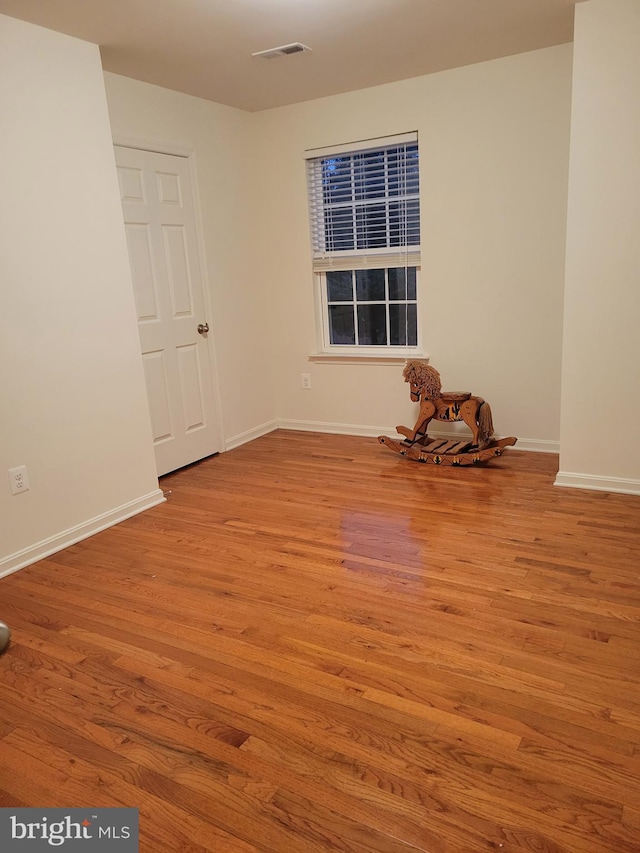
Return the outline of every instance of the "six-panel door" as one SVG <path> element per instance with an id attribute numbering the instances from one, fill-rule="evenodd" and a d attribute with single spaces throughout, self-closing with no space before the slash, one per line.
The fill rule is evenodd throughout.
<path id="1" fill-rule="evenodd" d="M 197 326 L 206 324 L 201 270 L 196 235 L 194 203 L 188 158 L 116 146 L 116 159 L 134 290 L 138 324 L 157 464 L 158 476 L 219 451 L 219 444 L 209 348 L 211 332 L 200 334 Z"/>

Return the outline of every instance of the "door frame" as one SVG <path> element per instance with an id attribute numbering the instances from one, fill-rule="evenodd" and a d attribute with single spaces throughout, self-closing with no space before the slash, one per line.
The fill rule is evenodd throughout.
<path id="1" fill-rule="evenodd" d="M 219 453 L 226 451 L 226 444 L 216 347 L 217 329 L 216 316 L 209 285 L 209 278 L 202 217 L 197 169 L 197 154 L 193 147 L 124 135 L 115 135 L 112 139 L 113 146 L 120 146 L 144 151 L 181 157 L 187 160 L 190 174 L 194 206 L 195 236 L 200 263 L 204 304 L 206 315 L 205 321 L 209 322 L 213 334 L 209 338 L 208 355 L 211 371 L 216 419 L 216 426 L 219 439 Z"/>

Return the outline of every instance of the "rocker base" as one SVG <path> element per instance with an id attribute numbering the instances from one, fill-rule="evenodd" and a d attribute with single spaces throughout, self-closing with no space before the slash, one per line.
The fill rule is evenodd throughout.
<path id="1" fill-rule="evenodd" d="M 467 440 L 451 440 L 440 438 L 433 439 L 427 438 L 424 444 L 413 443 L 406 440 L 399 440 L 385 436 L 379 436 L 378 441 L 391 449 L 412 460 L 424 463 L 431 462 L 437 465 L 464 466 L 480 464 L 502 454 L 504 447 L 516 445 L 517 439 L 513 436 L 500 439 L 493 439 L 481 447 L 474 446 Z"/>

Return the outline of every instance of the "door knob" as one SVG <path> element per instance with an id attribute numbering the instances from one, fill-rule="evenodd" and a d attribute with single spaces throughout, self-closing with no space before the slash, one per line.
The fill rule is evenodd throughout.
<path id="1" fill-rule="evenodd" d="M 203 335 L 209 332 L 209 326 L 207 322 L 203 323 L 205 324 L 198 324 L 197 329 L 198 333 L 202 335 Z"/>

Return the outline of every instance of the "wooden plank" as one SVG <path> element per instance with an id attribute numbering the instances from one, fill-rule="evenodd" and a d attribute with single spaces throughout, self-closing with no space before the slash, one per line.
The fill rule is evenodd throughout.
<path id="1" fill-rule="evenodd" d="M 441 454 L 446 454 L 451 452 L 453 448 L 458 447 L 461 442 L 456 439 L 447 439 L 444 444 L 439 447 L 437 452 Z"/>
<path id="2" fill-rule="evenodd" d="M 441 452 L 441 448 L 448 444 L 447 439 L 443 438 L 432 438 L 420 448 L 430 453 L 434 453 Z"/>
<path id="3" fill-rule="evenodd" d="M 463 440 L 459 440 L 453 443 L 451 447 L 447 451 L 447 453 L 452 454 L 463 453 L 471 447 L 471 442 L 468 438 Z"/>

